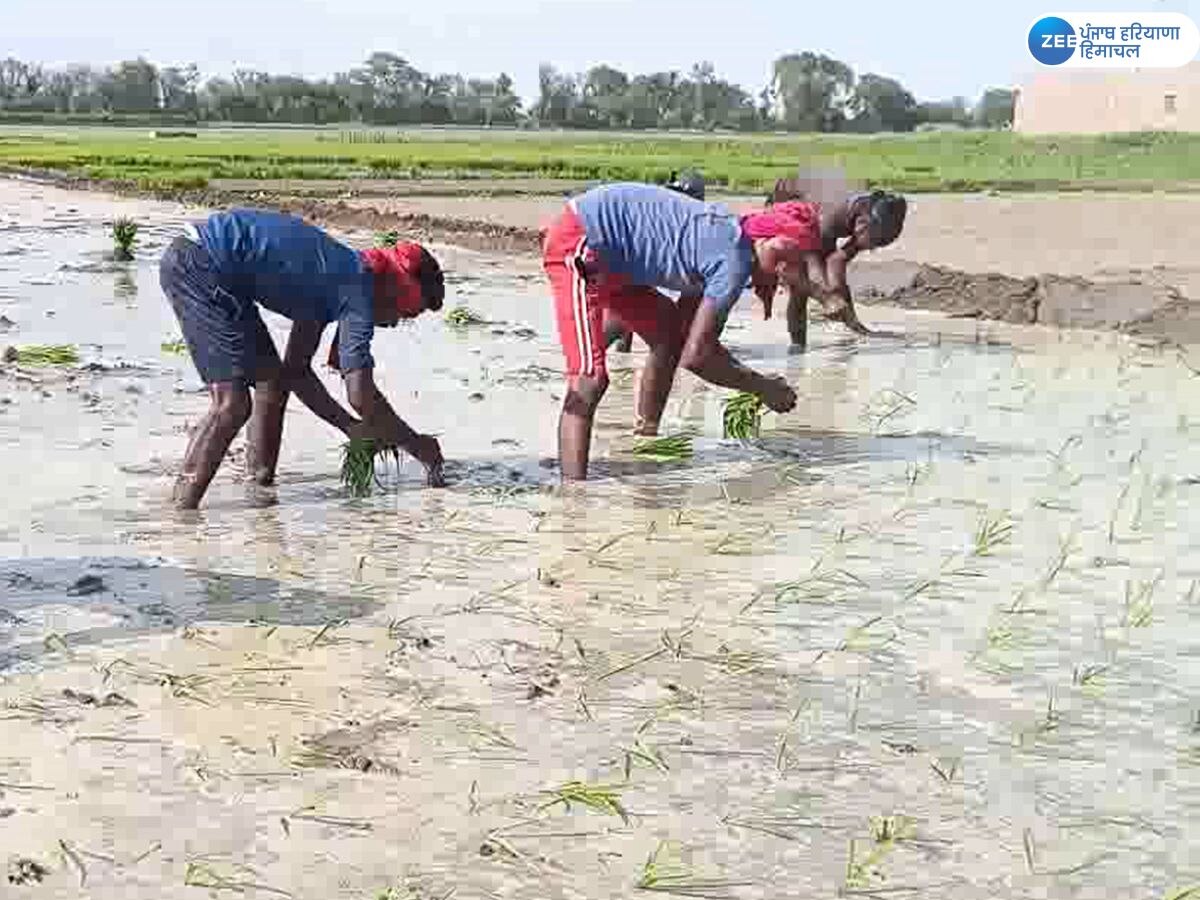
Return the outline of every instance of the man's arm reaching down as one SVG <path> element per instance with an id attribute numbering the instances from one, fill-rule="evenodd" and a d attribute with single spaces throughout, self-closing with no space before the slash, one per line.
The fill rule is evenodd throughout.
<path id="1" fill-rule="evenodd" d="M 311 362 L 318 346 L 324 326 L 317 322 L 296 322 L 293 326 L 289 338 L 283 363 L 284 386 L 318 417 L 348 436 L 360 423 L 332 397 L 312 368 Z"/>
<path id="2" fill-rule="evenodd" d="M 680 363 L 684 368 L 711 384 L 758 395 L 774 412 L 785 412 L 791 410 L 797 401 L 795 393 L 782 378 L 765 376 L 739 363 L 719 342 L 720 320 L 716 304 L 707 300 L 701 303 L 693 319 L 681 354 Z"/>
<path id="3" fill-rule="evenodd" d="M 418 460 L 426 469 L 430 486 L 440 486 L 444 484 L 442 473 L 443 459 L 438 441 L 432 436 L 419 434 L 398 417 L 374 382 L 371 368 L 360 368 L 344 373 L 349 403 L 360 416 L 366 433 L 386 446 L 398 446 Z"/>

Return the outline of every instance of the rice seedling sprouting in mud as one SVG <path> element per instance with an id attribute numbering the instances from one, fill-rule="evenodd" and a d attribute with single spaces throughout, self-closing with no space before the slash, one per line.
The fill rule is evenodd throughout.
<path id="1" fill-rule="evenodd" d="M 690 434 L 685 433 L 676 435 L 650 439 L 638 442 L 632 449 L 633 455 L 643 459 L 664 462 L 678 461 L 692 456 L 692 439 Z"/>
<path id="2" fill-rule="evenodd" d="M 114 244 L 114 258 L 120 261 L 129 261 L 133 259 L 133 246 L 136 240 L 139 227 L 135 221 L 122 216 L 114 221 L 112 227 L 112 233 Z"/>
<path id="3" fill-rule="evenodd" d="M 399 242 L 400 238 L 399 232 L 394 230 L 389 230 L 375 233 L 375 246 L 380 248 L 393 247 Z"/>
<path id="4" fill-rule="evenodd" d="M 621 803 L 619 792 L 613 787 L 601 785 L 591 785 L 577 781 L 573 781 L 547 792 L 553 797 L 542 808 L 562 804 L 569 812 L 573 803 L 577 803 L 600 813 L 618 816 L 628 824 L 628 813 Z"/>
<path id="5" fill-rule="evenodd" d="M 739 392 L 725 402 L 723 414 L 724 437 L 745 440 L 759 437 L 764 409 L 764 404 L 758 395 L 743 392 Z"/>
<path id="6" fill-rule="evenodd" d="M 165 341 L 160 344 L 160 348 L 163 352 L 176 355 L 183 354 L 187 349 L 186 344 L 183 340 L 177 339 Z"/>
<path id="7" fill-rule="evenodd" d="M 446 323 L 451 327 L 457 329 L 464 329 L 473 325 L 485 324 L 486 320 L 476 312 L 465 306 L 458 306 L 448 311 L 445 316 Z"/>
<path id="8" fill-rule="evenodd" d="M 79 360 L 78 352 L 73 345 L 30 345 L 22 347 L 9 346 L 5 351 L 3 358 L 5 363 L 14 363 L 24 366 L 60 366 L 76 364 Z"/>
<path id="9" fill-rule="evenodd" d="M 974 537 L 973 556 L 988 556 L 995 547 L 1008 542 L 1011 538 L 1012 524 L 1004 514 L 995 516 L 985 513 L 980 518 Z"/>
<path id="10" fill-rule="evenodd" d="M 870 825 L 872 845 L 870 852 L 862 858 L 857 855 L 857 840 L 850 840 L 844 886 L 849 889 L 868 890 L 874 882 L 886 879 L 882 867 L 883 862 L 899 843 L 911 839 L 914 834 L 914 822 L 905 816 L 885 816 L 872 818 Z"/>
<path id="11" fill-rule="evenodd" d="M 648 857 L 643 867 L 641 875 L 635 886 L 640 891 L 681 896 L 720 898 L 737 896 L 733 889 L 752 886 L 752 882 L 700 878 L 683 858 L 683 848 L 673 842 L 662 841 Z"/>
<path id="12" fill-rule="evenodd" d="M 376 472 L 376 460 L 380 455 L 391 454 L 399 468 L 399 451 L 394 448 L 380 448 L 371 439 L 354 438 L 343 445 L 343 459 L 341 473 L 342 483 L 354 497 L 363 497 L 370 493 L 372 483 L 379 484 Z"/>

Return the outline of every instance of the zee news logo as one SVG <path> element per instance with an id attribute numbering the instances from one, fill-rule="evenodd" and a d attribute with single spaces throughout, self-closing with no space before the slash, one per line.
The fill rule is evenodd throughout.
<path id="1" fill-rule="evenodd" d="M 1100 12 L 1096 13 L 1074 12 L 1046 15 L 1034 22 L 1029 30 L 1028 47 L 1035 60 L 1043 66 L 1078 68 L 1170 68 L 1183 66 L 1192 61 L 1200 50 L 1200 30 L 1190 18 L 1183 14 L 1158 12 L 1123 13 Z"/>

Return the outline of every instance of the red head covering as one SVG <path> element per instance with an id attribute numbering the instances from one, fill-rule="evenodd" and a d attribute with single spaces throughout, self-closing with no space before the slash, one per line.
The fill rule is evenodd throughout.
<path id="1" fill-rule="evenodd" d="M 763 211 L 745 215 L 741 219 L 741 226 L 746 236 L 753 240 L 783 237 L 796 242 L 803 251 L 821 250 L 821 244 L 819 207 L 815 202 L 791 201 L 777 204 Z"/>
<path id="2" fill-rule="evenodd" d="M 421 245 L 411 242 L 399 242 L 395 246 L 366 249 L 358 252 L 365 269 L 372 273 L 376 298 L 384 297 L 393 302 L 402 318 L 410 318 L 420 313 L 424 306 L 423 290 L 419 276 L 423 251 Z M 335 330 L 327 361 L 330 368 L 339 369 L 339 348 L 338 335 Z"/>
<path id="3" fill-rule="evenodd" d="M 410 317 L 420 312 L 423 307 L 421 286 L 419 276 L 422 258 L 422 246 L 412 242 L 402 242 L 390 247 L 373 248 L 360 251 L 360 256 L 366 268 L 373 273 L 376 287 L 376 294 L 391 297 L 402 317 Z"/>

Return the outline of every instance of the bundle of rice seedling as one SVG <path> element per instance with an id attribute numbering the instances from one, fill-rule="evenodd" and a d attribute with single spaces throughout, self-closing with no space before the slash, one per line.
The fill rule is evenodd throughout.
<path id="1" fill-rule="evenodd" d="M 764 407 L 763 400 L 757 395 L 744 392 L 739 392 L 724 403 L 723 420 L 725 437 L 743 440 L 759 437 Z"/>
<path id="2" fill-rule="evenodd" d="M 4 361 L 20 365 L 31 366 L 72 365 L 79 361 L 78 353 L 75 347 L 71 345 L 31 345 L 23 347 L 10 346 L 6 349 L 4 355 Z"/>
<path id="3" fill-rule="evenodd" d="M 467 307 L 463 306 L 458 306 L 448 311 L 445 316 L 445 320 L 450 327 L 459 329 L 468 327 L 472 325 L 483 324 L 487 321 L 483 317 Z"/>
<path id="4" fill-rule="evenodd" d="M 376 473 L 376 458 L 390 453 L 399 468 L 399 450 L 378 447 L 372 439 L 353 438 L 343 445 L 343 459 L 341 473 L 342 483 L 354 497 L 363 497 L 370 493 L 372 483 L 379 483 Z"/>
<path id="5" fill-rule="evenodd" d="M 126 261 L 133 259 L 132 247 L 136 239 L 139 226 L 131 219 L 123 217 L 115 220 L 112 227 L 114 246 L 114 258 Z"/>
<path id="6" fill-rule="evenodd" d="M 664 462 L 676 461 L 691 457 L 692 453 L 692 438 L 689 433 L 650 439 L 639 442 L 632 448 L 632 454 L 643 459 Z"/>
<path id="7" fill-rule="evenodd" d="M 375 233 L 375 246 L 380 248 L 393 247 L 400 241 L 400 232 L 393 230 L 382 232 Z"/>

